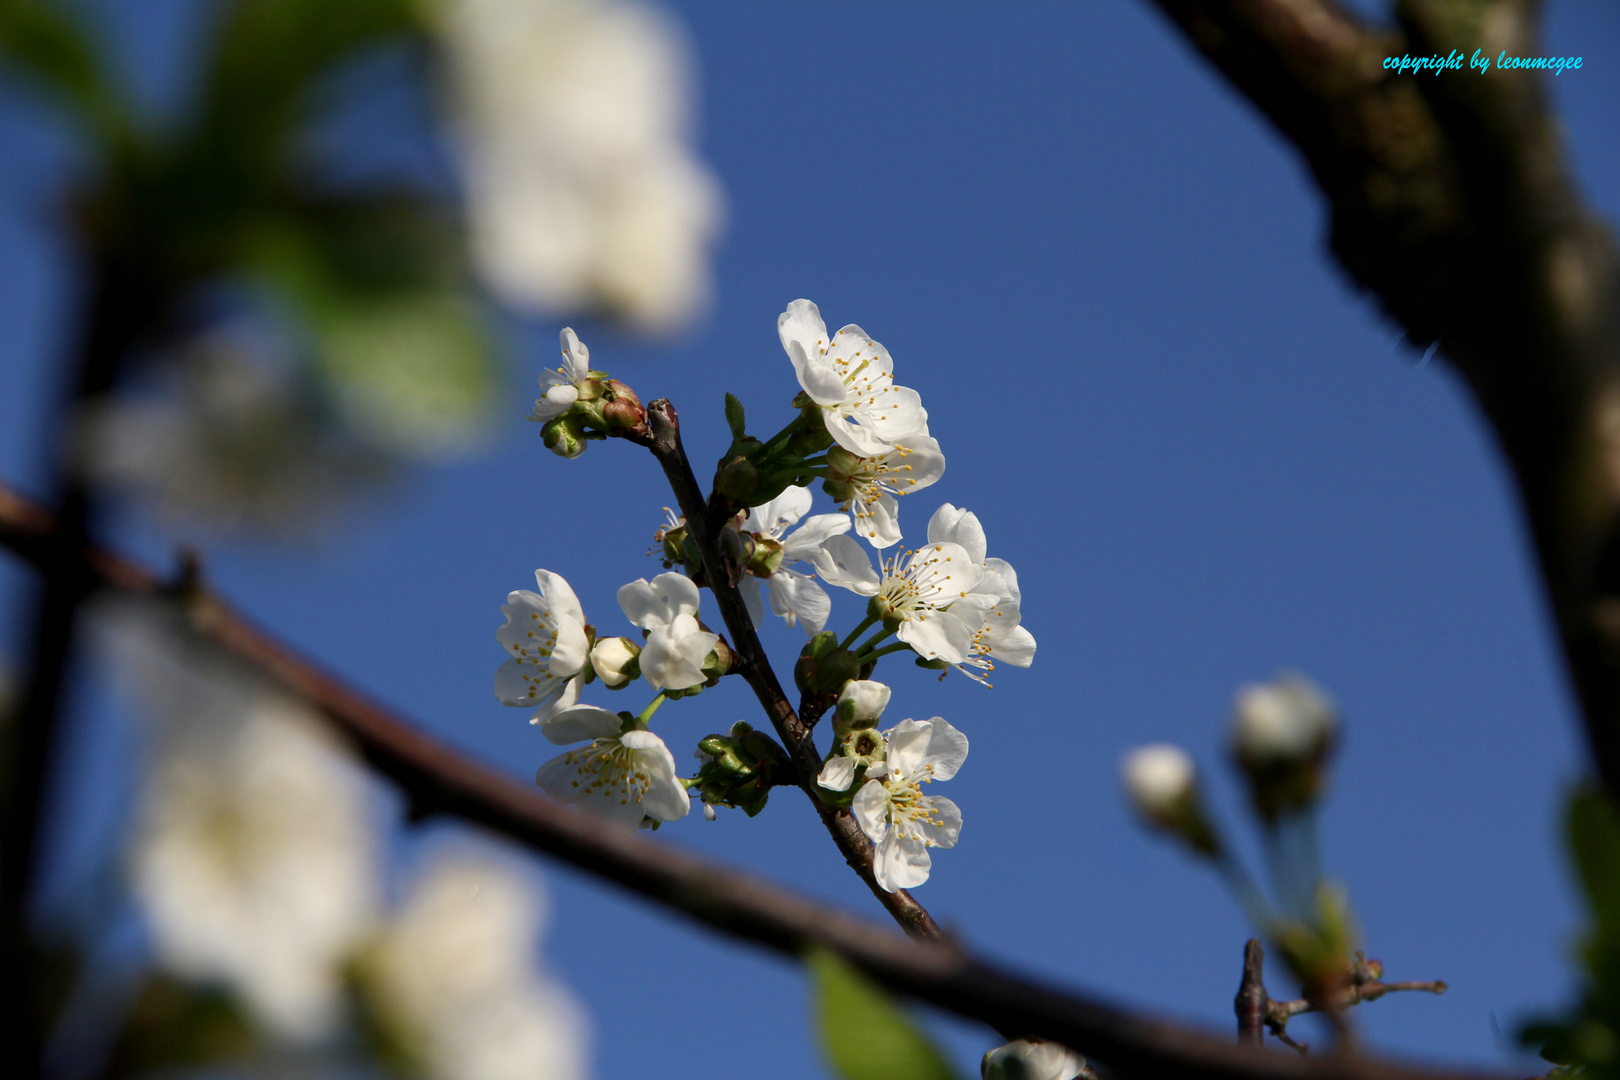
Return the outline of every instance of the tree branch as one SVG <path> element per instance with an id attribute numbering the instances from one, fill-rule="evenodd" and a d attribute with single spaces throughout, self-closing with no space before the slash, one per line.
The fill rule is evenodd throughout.
<path id="1" fill-rule="evenodd" d="M 874 849 L 849 811 L 829 805 L 820 798 L 816 782 L 822 759 L 814 744 L 811 729 L 798 717 L 775 675 L 736 584 L 742 572 L 721 550 L 720 534 L 728 508 L 723 502 L 711 507 L 705 499 L 681 443 L 678 414 L 667 398 L 649 402 L 645 412 L 651 436 L 650 448 L 663 469 L 701 555 L 708 584 L 715 597 L 738 657 L 738 670 L 751 687 L 786 748 L 799 782 L 848 864 L 908 934 L 921 938 L 941 938 L 943 933 L 924 907 L 905 890 L 889 893 L 878 884 L 873 873 Z"/>
<path id="2" fill-rule="evenodd" d="M 1258 939 L 1250 938 L 1245 945 L 1243 971 L 1234 1005 L 1237 1017 L 1238 1039 L 1240 1044 L 1258 1047 L 1262 1046 L 1269 999 L 1263 980 L 1263 945 Z"/>
<path id="3" fill-rule="evenodd" d="M 188 589 L 185 606 L 195 632 L 308 703 L 353 741 L 366 760 L 404 792 L 416 817 L 447 813 L 491 829 L 652 900 L 714 930 L 795 957 L 812 947 L 829 948 L 891 990 L 999 1028 L 1064 1043 L 1127 1076 L 1135 1074 L 1181 1080 L 1507 1080 L 1495 1074 L 1420 1069 L 1362 1057 L 1308 1061 L 1256 1052 L 1196 1030 L 1042 984 L 976 959 L 948 941 L 909 941 L 872 922 L 819 905 L 756 878 L 720 866 L 558 804 L 432 738 L 261 631 L 217 598 Z M 38 567 L 62 538 L 51 512 L 0 485 L 0 542 Z M 84 558 L 99 586 L 130 596 L 156 598 L 175 593 L 156 574 L 105 549 L 90 549 Z"/>
<path id="4" fill-rule="evenodd" d="M 1327 0 L 1154 0 L 1185 34 L 1300 150 L 1330 204 L 1332 248 L 1343 266 L 1419 344 L 1435 342 L 1472 389 L 1514 473 L 1598 772 L 1612 795 L 1620 795 L 1620 261 L 1612 234 L 1583 204 L 1569 176 L 1557 123 L 1546 106 L 1546 77 L 1535 71 L 1495 71 L 1498 54 L 1537 54 L 1532 0 L 1404 0 L 1396 5 L 1400 30 L 1371 28 Z M 1394 76 L 1381 67 L 1384 55 L 1447 53 L 1488 54 L 1493 70 Z"/>

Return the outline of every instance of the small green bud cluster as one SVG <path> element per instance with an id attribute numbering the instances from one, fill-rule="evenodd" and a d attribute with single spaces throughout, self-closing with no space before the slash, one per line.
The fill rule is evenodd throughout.
<path id="1" fill-rule="evenodd" d="M 544 445 L 560 456 L 572 459 L 583 453 L 586 441 L 603 439 L 615 435 L 638 437 L 647 434 L 644 410 L 638 396 L 631 388 L 602 372 L 592 369 L 587 379 L 577 385 L 579 397 L 565 412 L 545 423 L 540 431 Z"/>
<path id="2" fill-rule="evenodd" d="M 806 486 L 813 482 L 825 460 L 814 457 L 833 445 L 820 409 L 802 393 L 793 400 L 800 415 L 769 440 L 764 442 L 746 433 L 744 408 L 734 395 L 726 394 L 725 411 L 733 441 L 717 463 L 714 490 L 734 506 L 748 508 L 762 505 L 777 497 L 790 486 Z"/>
<path id="3" fill-rule="evenodd" d="M 721 805 L 743 809 L 750 817 L 757 815 L 766 805 L 770 788 L 782 782 L 790 775 L 790 763 L 784 750 L 772 739 L 745 722 L 737 721 L 726 735 L 711 734 L 700 742 L 698 748 L 705 759 L 697 775 L 688 786 L 697 786 L 702 801 L 709 806 Z"/>
<path id="4" fill-rule="evenodd" d="M 1382 965 L 1375 961 L 1367 964 L 1358 952 L 1354 963 L 1350 959 L 1359 936 L 1347 892 L 1336 883 L 1322 882 L 1317 886 L 1312 909 L 1306 918 L 1279 917 L 1274 920 L 1270 931 L 1290 971 L 1301 984 L 1307 998 L 1332 1006 L 1337 1002 L 1341 1007 L 1348 989 L 1358 976 L 1371 973 L 1374 980 L 1382 974 Z"/>
<path id="5" fill-rule="evenodd" d="M 849 681 L 864 677 L 861 664 L 853 652 L 840 647 L 837 634 L 831 631 L 823 631 L 814 636 L 804 647 L 794 669 L 795 685 L 808 700 L 820 699 L 823 708 L 829 707 Z"/>

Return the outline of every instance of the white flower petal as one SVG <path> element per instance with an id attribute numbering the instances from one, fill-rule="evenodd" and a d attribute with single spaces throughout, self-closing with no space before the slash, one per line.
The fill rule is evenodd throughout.
<path id="1" fill-rule="evenodd" d="M 798 561 L 812 562 L 817 549 L 830 537 L 848 532 L 851 528 L 851 521 L 848 515 L 840 513 L 811 516 L 793 534 L 782 539 L 784 565 Z"/>
<path id="2" fill-rule="evenodd" d="M 818 573 L 828 582 L 864 596 L 876 596 L 882 580 L 873 568 L 870 557 L 859 543 L 847 535 L 837 535 L 828 538 L 813 559 Z"/>
<path id="3" fill-rule="evenodd" d="M 922 762 L 932 779 L 942 781 L 951 779 L 960 768 L 968 754 L 969 746 L 967 738 L 963 733 L 941 717 L 934 717 L 929 722 L 931 731 Z"/>
<path id="4" fill-rule="evenodd" d="M 874 863 L 874 876 L 880 886 L 888 892 L 917 887 L 927 881 L 931 867 L 931 858 L 926 844 L 920 840 L 902 836 L 892 829 L 877 846 Z"/>
<path id="5" fill-rule="evenodd" d="M 617 736 L 622 725 L 621 718 L 613 712 L 594 706 L 572 706 L 555 712 L 539 723 L 542 734 L 551 742 L 558 745 L 569 745 L 574 743 Z"/>
<path id="6" fill-rule="evenodd" d="M 856 768 L 855 760 L 842 756 L 835 756 L 827 760 L 818 776 L 817 782 L 819 786 L 830 791 L 847 791 L 852 784 Z"/>
<path id="7" fill-rule="evenodd" d="M 808 487 L 788 487 L 774 499 L 750 510 L 742 525 L 743 531 L 760 533 L 770 539 L 780 540 L 785 532 L 800 520 L 812 505 L 813 497 Z"/>
<path id="8" fill-rule="evenodd" d="M 621 744 L 634 750 L 639 764 L 647 770 L 651 783 L 644 795 L 641 805 L 645 815 L 661 821 L 673 821 L 684 817 L 690 812 L 690 799 L 676 777 L 676 766 L 672 755 L 662 740 L 651 731 L 638 730 L 625 733 L 620 738 Z"/>
<path id="9" fill-rule="evenodd" d="M 561 350 L 564 357 L 563 373 L 574 383 L 582 382 L 588 377 L 590 368 L 588 348 L 579 339 L 572 327 L 565 327 L 560 333 L 559 338 Z"/>
<path id="10" fill-rule="evenodd" d="M 874 680 L 850 680 L 842 689 L 838 700 L 840 706 L 852 706 L 854 719 L 873 720 L 879 718 L 891 699 L 891 687 Z"/>
<path id="11" fill-rule="evenodd" d="M 780 570 L 768 579 L 769 583 L 772 609 L 790 625 L 801 624 L 808 637 L 821 632 L 830 616 L 831 604 L 830 598 L 811 576 L 787 570 Z"/>
<path id="12" fill-rule="evenodd" d="M 851 809 L 853 815 L 867 837 L 874 842 L 880 842 L 888 829 L 888 792 L 882 780 L 869 779 L 856 794 L 852 802 Z"/>
<path id="13" fill-rule="evenodd" d="M 920 800 L 923 813 L 913 819 L 911 825 L 925 842 L 933 846 L 944 848 L 954 847 L 958 840 L 962 823 L 961 813 L 956 804 L 948 798 L 932 796 Z"/>
<path id="14" fill-rule="evenodd" d="M 960 509 L 949 503 L 945 503 L 933 514 L 928 526 L 928 539 L 930 543 L 955 543 L 966 549 L 973 562 L 981 565 L 985 562 L 987 546 L 986 535 L 976 515 L 964 509 Z"/>

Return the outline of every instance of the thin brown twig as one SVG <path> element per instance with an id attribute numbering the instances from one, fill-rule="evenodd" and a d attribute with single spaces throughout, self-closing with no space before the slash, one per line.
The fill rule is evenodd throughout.
<path id="1" fill-rule="evenodd" d="M 1264 950 L 1261 941 L 1251 937 L 1245 944 L 1243 970 L 1239 988 L 1234 1003 L 1237 1021 L 1239 1043 L 1257 1047 L 1262 1045 L 1269 1002 L 1263 979 Z"/>
<path id="2" fill-rule="evenodd" d="M 307 703 L 348 736 L 371 765 L 403 791 L 416 818 L 445 813 L 481 825 L 619 885 L 723 934 L 796 957 L 813 947 L 831 949 L 888 989 L 1006 1030 L 1063 1043 L 1109 1066 L 1113 1075 L 1163 1077 L 1167 1080 L 1507 1080 L 1494 1073 L 1425 1069 L 1364 1057 L 1307 1061 L 1255 1051 L 1191 1028 L 1037 982 L 975 958 L 951 942 L 909 940 L 880 925 L 806 900 L 801 896 L 568 808 L 441 743 L 260 630 L 218 598 L 193 589 L 185 610 L 196 633 Z M 0 485 L 0 543 L 38 566 L 61 537 L 51 512 Z M 174 593 L 158 575 L 117 554 L 98 547 L 84 557 L 101 587 L 134 597 L 159 598 Z"/>
<path id="3" fill-rule="evenodd" d="M 822 764 L 809 726 L 800 719 L 786 695 L 761 644 L 737 585 L 742 570 L 730 562 L 720 543 L 719 531 L 733 507 L 711 505 L 697 482 L 681 441 L 678 414 L 668 399 L 657 399 L 645 406 L 651 451 L 659 462 L 686 519 L 688 529 L 700 552 L 707 583 L 714 595 L 738 656 L 738 671 L 749 684 L 787 750 L 801 788 L 805 792 L 846 861 L 906 932 L 918 938 L 941 938 L 943 933 L 924 907 L 905 890 L 888 892 L 874 878 L 874 849 L 849 810 L 832 806 L 820 798 L 816 781 Z"/>

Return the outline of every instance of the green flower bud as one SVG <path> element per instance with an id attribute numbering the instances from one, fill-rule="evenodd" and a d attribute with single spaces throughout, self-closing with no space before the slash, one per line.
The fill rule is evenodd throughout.
<path id="1" fill-rule="evenodd" d="M 834 441 L 823 420 L 791 436 L 787 443 L 787 451 L 795 457 L 804 458 L 831 447 Z"/>
<path id="2" fill-rule="evenodd" d="M 701 669 L 707 677 L 707 685 L 713 686 L 724 676 L 730 673 L 736 664 L 736 654 L 723 640 L 719 640 L 705 659 Z"/>
<path id="3" fill-rule="evenodd" d="M 809 696 L 819 692 L 818 665 L 816 660 L 812 655 L 804 654 L 797 659 L 794 668 L 794 679 L 796 687 L 802 695 Z"/>
<path id="4" fill-rule="evenodd" d="M 838 635 L 831 631 L 822 631 L 813 636 L 802 651 L 802 655 L 810 656 L 819 660 L 838 647 Z"/>
<path id="5" fill-rule="evenodd" d="M 854 653 L 849 650 L 839 648 L 831 651 L 818 662 L 817 682 L 816 686 L 819 693 L 828 694 L 838 694 L 843 690 L 846 684 L 859 677 L 860 665 Z"/>
<path id="6" fill-rule="evenodd" d="M 759 471 L 745 456 L 737 455 L 720 468 L 716 476 L 714 486 L 716 491 L 739 506 L 755 505 L 759 484 Z"/>
<path id="7" fill-rule="evenodd" d="M 542 426 L 541 433 L 543 444 L 555 453 L 568 459 L 578 458 L 585 450 L 584 420 L 571 409 Z"/>
<path id="8" fill-rule="evenodd" d="M 747 567 L 750 563 L 756 547 L 756 541 L 753 534 L 740 532 L 736 529 L 729 526 L 721 530 L 719 539 L 722 552 L 733 564 L 742 567 Z"/>
<path id="9" fill-rule="evenodd" d="M 780 568 L 783 556 L 783 545 L 778 541 L 753 534 L 755 536 L 752 556 L 748 563 L 748 572 L 759 578 L 768 578 Z"/>

